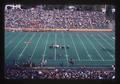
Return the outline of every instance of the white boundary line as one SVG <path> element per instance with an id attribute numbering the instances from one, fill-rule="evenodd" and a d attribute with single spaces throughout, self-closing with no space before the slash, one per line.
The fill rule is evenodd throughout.
<path id="1" fill-rule="evenodd" d="M 31 60 L 34 54 L 39 42 L 41 39 L 43 33 L 39 35 L 41 36 L 39 37 L 34 49 L 30 58 L 30 60 Z"/>
<path id="2" fill-rule="evenodd" d="M 10 39 L 10 40 L 6 46 L 4 47 L 7 48 L 12 42 L 13 41 L 16 39 L 16 36 L 17 38 L 20 33 L 18 33 L 14 38 Z"/>
<path id="3" fill-rule="evenodd" d="M 96 41 L 101 47 L 105 49 L 105 47 L 98 41 L 97 40 L 95 36 L 93 34 L 93 36 Z M 115 58 L 108 52 L 107 53 L 111 56 L 109 57 Z"/>
<path id="4" fill-rule="evenodd" d="M 92 60 L 91 55 L 89 53 L 87 49 L 84 44 L 80 38 L 78 34 L 75 35 L 78 37 L 79 41 L 81 41 L 82 45 L 83 45 L 84 49 L 86 52 L 86 53 L 92 62 Z"/>
<path id="5" fill-rule="evenodd" d="M 49 35 L 49 33 L 48 33 L 46 41 L 45 48 L 43 53 L 43 57 L 42 60 L 44 60 L 46 49 L 48 41 Z"/>
<path id="6" fill-rule="evenodd" d="M 69 66 L 68 60 L 68 56 L 66 47 L 65 46 L 65 51 L 66 55 L 67 65 Z M 63 39 L 64 45 L 65 43 L 65 41 L 64 34 L 65 33 L 61 32 Z"/>
<path id="7" fill-rule="evenodd" d="M 100 60 L 82 60 L 80 61 L 78 59 L 74 59 L 74 61 L 79 61 L 79 62 L 83 61 L 92 61 L 90 62 L 95 61 L 99 61 L 103 62 L 112 61 L 116 61 L 114 60 L 104 60 L 106 61 Z M 48 60 L 51 62 L 52 61 L 53 63 L 53 60 Z M 63 60 L 64 62 L 64 59 L 59 60 L 62 61 Z"/>
<path id="8" fill-rule="evenodd" d="M 112 45 L 108 43 L 101 35 L 97 34 L 100 38 L 106 42 L 112 49 L 115 49 L 111 46 Z"/>
<path id="9" fill-rule="evenodd" d="M 79 56 L 75 45 L 72 37 L 70 33 L 69 35 L 70 37 L 74 46 L 76 53 L 77 56 L 79 61 L 80 61 L 80 57 Z"/>
<path id="10" fill-rule="evenodd" d="M 26 44 L 26 45 L 20 54 L 17 60 L 19 60 L 22 56 L 22 55 L 28 46 L 30 44 Z M 35 35 L 37 33 L 34 33 L 30 39 L 29 40 L 29 41 L 32 40 L 32 39 Z"/>
<path id="11" fill-rule="evenodd" d="M 103 57 L 101 55 L 98 51 L 94 46 L 87 36 L 83 34 L 85 38 L 89 41 L 98 54 L 99 56 L 102 60 L 103 61 L 104 61 Z"/>
<path id="12" fill-rule="evenodd" d="M 7 60 L 12 53 L 23 40 L 24 40 L 28 33 L 27 32 L 24 36 L 16 45 L 11 51 L 8 55 L 7 58 Z"/>

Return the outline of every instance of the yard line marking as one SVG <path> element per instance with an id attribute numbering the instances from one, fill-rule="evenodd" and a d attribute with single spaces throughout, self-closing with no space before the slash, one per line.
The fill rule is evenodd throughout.
<path id="1" fill-rule="evenodd" d="M 30 44 L 26 44 L 26 45 L 20 54 L 17 60 L 19 60 L 22 56 L 22 55 L 28 46 Z M 34 33 L 30 39 L 29 40 L 29 41 L 32 40 L 32 39 L 35 35 L 37 33 Z"/>
<path id="2" fill-rule="evenodd" d="M 113 50 L 115 48 L 111 46 L 112 45 L 108 43 L 110 42 L 108 42 L 102 37 L 100 36 L 102 35 L 97 34 L 100 38 L 106 42 Z"/>
<path id="3" fill-rule="evenodd" d="M 4 47 L 7 48 L 12 42 L 12 41 L 16 39 L 16 36 L 17 38 L 20 33 L 18 33 L 14 38 L 10 39 L 10 40 L 6 46 Z"/>
<path id="4" fill-rule="evenodd" d="M 110 56 L 114 59 L 113 55 L 109 52 L 107 52 Z"/>
<path id="5" fill-rule="evenodd" d="M 75 35 L 77 36 L 79 40 L 82 44 L 84 48 L 87 53 L 87 54 L 91 61 L 92 61 L 91 55 L 89 53 L 83 42 L 80 38 L 78 34 Z"/>
<path id="6" fill-rule="evenodd" d="M 43 33 L 41 34 L 40 35 L 36 44 L 31 56 L 30 59 L 31 60 L 34 54 L 39 42 L 41 39 Z"/>
<path id="7" fill-rule="evenodd" d="M 70 36 L 75 49 L 79 62 L 80 60 L 76 47 L 72 37 L 70 33 L 69 36 Z"/>
<path id="8" fill-rule="evenodd" d="M 98 41 L 94 35 L 93 36 L 94 38 L 99 45 L 104 49 L 106 48 Z M 113 58 L 113 57 L 108 51 L 107 53 Z"/>
<path id="9" fill-rule="evenodd" d="M 104 35 L 105 36 L 112 41 L 114 41 L 114 40 L 110 38 L 110 37 L 105 34 L 107 33 L 103 33 Z"/>
<path id="10" fill-rule="evenodd" d="M 46 50 L 48 41 L 49 35 L 49 33 L 48 33 L 46 41 L 45 47 L 43 55 L 43 59 L 41 60 L 44 60 Z"/>
<path id="11" fill-rule="evenodd" d="M 66 47 L 65 46 L 65 51 L 66 55 L 67 65 L 69 66 L 68 60 L 68 56 Z M 65 44 L 65 40 L 63 30 L 61 33 L 62 35 L 64 44 Z"/>
<path id="12" fill-rule="evenodd" d="M 55 47 L 55 53 L 54 51 L 55 54 L 54 59 L 56 62 L 56 49 Z M 55 36 L 55 45 L 56 43 L 56 35 L 57 37 L 56 32 L 54 32 Z"/>
<path id="13" fill-rule="evenodd" d="M 7 58 L 7 60 L 12 53 L 17 47 L 25 38 L 28 34 L 27 32 L 24 36 L 16 45 L 11 51 L 8 55 Z"/>
<path id="14" fill-rule="evenodd" d="M 91 44 L 98 54 L 99 56 L 102 60 L 103 61 L 104 61 L 103 57 L 101 55 L 92 43 L 90 39 L 89 41 L 89 39 L 86 35 L 83 34 L 84 36 Z"/>

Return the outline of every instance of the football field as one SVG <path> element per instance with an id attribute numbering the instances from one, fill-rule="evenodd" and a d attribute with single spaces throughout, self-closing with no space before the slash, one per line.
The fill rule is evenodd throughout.
<path id="1" fill-rule="evenodd" d="M 29 60 L 30 60 L 37 65 L 39 65 L 40 64 L 42 59 L 46 59 L 47 61 L 47 67 L 62 67 L 60 66 L 67 67 L 79 67 L 84 65 L 89 66 L 108 66 L 114 64 L 115 64 L 115 32 L 5 32 L 5 49 L 5 64 L 8 65 L 12 65 L 14 60 L 18 61 L 16 62 L 20 64 L 21 64 Z M 50 48 L 48 47 L 52 44 L 68 45 L 69 47 L 69 49 L 65 48 Z M 69 64 L 69 59 L 71 59 L 75 60 L 75 64 L 73 65 Z M 32 42 L 28 44 L 27 44 L 24 42 Z"/>

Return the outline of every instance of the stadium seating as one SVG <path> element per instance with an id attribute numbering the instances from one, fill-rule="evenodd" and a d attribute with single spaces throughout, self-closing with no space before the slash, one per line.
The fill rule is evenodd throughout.
<path id="1" fill-rule="evenodd" d="M 12 68 L 14 67 L 10 67 L 6 69 L 5 70 L 5 78 L 8 79 L 114 79 L 115 77 L 115 75 L 114 70 L 108 69 L 105 70 L 104 68 L 89 68 L 83 67 L 82 69 L 82 67 L 78 69 L 60 68 L 62 69 L 58 68 L 50 69 L 46 69 L 42 68 L 44 69 L 38 68 L 39 69 L 31 68 L 29 70 L 29 67 L 25 68 L 26 67 L 20 67 Z"/>
<path id="2" fill-rule="evenodd" d="M 105 14 L 99 11 L 78 11 L 76 10 L 72 11 L 67 9 L 61 10 L 57 9 L 51 10 L 45 10 L 41 8 L 43 7 L 39 8 L 35 7 L 37 8 L 31 9 L 33 10 L 29 9 L 13 9 L 5 10 L 5 27 L 8 28 L 8 27 L 11 28 L 50 28 L 55 29 L 53 28 L 58 28 L 62 29 L 63 28 L 68 29 L 72 28 L 73 29 L 82 28 L 80 29 L 98 28 L 103 29 L 108 27 L 108 23 L 107 23 L 108 21 L 105 16 Z"/>

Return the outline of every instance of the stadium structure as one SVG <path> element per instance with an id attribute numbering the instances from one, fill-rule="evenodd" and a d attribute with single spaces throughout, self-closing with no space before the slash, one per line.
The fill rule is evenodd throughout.
<path id="1" fill-rule="evenodd" d="M 115 19 L 115 7 L 111 5 L 36 5 L 32 6 L 28 5 L 6 5 L 5 8 L 5 78 L 8 79 L 114 79 L 115 77 Z"/>

